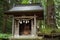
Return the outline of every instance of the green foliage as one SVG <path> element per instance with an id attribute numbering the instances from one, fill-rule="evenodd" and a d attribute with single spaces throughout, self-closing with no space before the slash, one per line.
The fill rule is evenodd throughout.
<path id="1" fill-rule="evenodd" d="M 6 29 L 7 33 L 12 33 L 12 18 L 8 18 L 7 21 L 6 25 Z"/>
<path id="2" fill-rule="evenodd" d="M 2 32 L 3 20 L 3 9 L 2 4 L 3 4 L 1 0 L 0 2 L 0 32 Z"/>
<path id="3" fill-rule="evenodd" d="M 6 0 L 0 0 L 0 33 L 2 33 L 3 25 L 4 22 L 3 21 L 4 12 L 7 8 L 6 7 L 10 5 Z M 5 29 L 8 31 L 6 32 L 10 32 L 10 29 L 13 29 L 11 27 L 11 23 L 12 22 L 8 21 L 7 22 L 6 26 L 9 26 L 7 28 L 9 29 Z M 12 20 L 10 18 L 8 20 Z M 6 4 L 8 5 L 5 5 Z"/>
<path id="4" fill-rule="evenodd" d="M 60 27 L 60 0 L 54 0 L 55 5 L 55 9 L 56 17 L 56 24 L 59 29 Z"/>
<path id="5" fill-rule="evenodd" d="M 47 27 L 47 28 L 40 29 L 42 30 L 40 31 L 44 34 L 51 34 L 52 29 Z"/>
<path id="6" fill-rule="evenodd" d="M 6 34 L 0 33 L 0 39 L 7 39 L 11 36 L 13 35 L 9 34 Z"/>
<path id="7" fill-rule="evenodd" d="M 43 8 L 44 8 L 44 21 L 41 21 L 40 26 L 40 32 L 47 34 L 50 34 L 53 30 L 53 28 L 51 28 L 45 24 L 45 20 L 47 15 L 46 14 L 46 9 L 47 3 L 46 5 L 47 0 L 41 0 Z M 59 0 L 54 0 L 55 5 L 55 9 L 56 19 L 56 24 L 59 29 L 54 29 L 56 32 L 60 32 L 60 4 L 59 6 L 60 2 Z M 48 1 L 50 2 L 52 0 Z M 42 29 L 42 27 L 43 27 L 43 28 Z"/>
<path id="8" fill-rule="evenodd" d="M 19 1 L 15 0 L 14 1 L 14 3 L 17 4 L 27 4 L 36 3 L 40 3 L 42 1 L 40 0 L 17 0 Z"/>
<path id="9" fill-rule="evenodd" d="M 21 4 L 29 4 L 29 0 L 22 0 Z"/>
<path id="10" fill-rule="evenodd" d="M 45 24 L 44 25 L 44 21 L 41 21 L 40 28 L 40 32 L 44 34 L 51 34 L 51 32 L 53 29 Z"/>

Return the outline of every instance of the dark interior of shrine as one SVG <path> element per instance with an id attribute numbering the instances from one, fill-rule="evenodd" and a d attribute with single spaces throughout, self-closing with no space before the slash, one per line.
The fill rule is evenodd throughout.
<path id="1" fill-rule="evenodd" d="M 26 20 L 22 20 L 20 24 L 19 22 L 19 35 L 30 35 L 31 33 L 31 20 L 25 21 Z"/>

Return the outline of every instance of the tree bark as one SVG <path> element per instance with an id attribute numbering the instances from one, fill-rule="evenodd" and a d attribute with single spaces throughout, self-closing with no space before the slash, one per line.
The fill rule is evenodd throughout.
<path id="1" fill-rule="evenodd" d="M 7 15 L 3 15 L 5 16 L 2 18 L 4 18 L 3 23 L 3 33 L 6 33 L 6 29 L 7 19 Z"/>
<path id="2" fill-rule="evenodd" d="M 6 33 L 6 29 L 7 19 L 8 18 L 7 15 L 4 14 L 3 19 L 3 25 L 2 29 L 3 33 Z M 3 11 L 7 11 L 9 8 L 8 0 L 3 0 L 4 4 L 3 2 Z"/>
<path id="3" fill-rule="evenodd" d="M 47 0 L 47 20 L 46 18 L 47 22 L 47 25 L 53 28 L 56 28 L 56 24 L 55 17 L 55 13 L 54 2 L 53 0 Z"/>

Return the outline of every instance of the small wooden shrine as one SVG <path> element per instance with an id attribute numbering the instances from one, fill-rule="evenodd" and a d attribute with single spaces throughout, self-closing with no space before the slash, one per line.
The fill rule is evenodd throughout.
<path id="1" fill-rule="evenodd" d="M 12 35 L 15 37 L 25 37 L 23 36 L 28 37 L 28 36 L 31 37 L 29 36 L 33 37 L 34 35 L 34 37 L 38 36 L 37 33 L 37 20 L 43 20 L 44 18 L 43 12 L 43 8 L 39 5 L 18 5 L 14 7 L 13 8 L 5 12 L 6 15 L 9 15 L 13 17 L 12 24 Z"/>

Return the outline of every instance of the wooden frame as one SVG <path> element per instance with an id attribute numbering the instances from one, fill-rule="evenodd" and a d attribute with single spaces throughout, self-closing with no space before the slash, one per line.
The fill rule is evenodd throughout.
<path id="1" fill-rule="evenodd" d="M 13 36 L 22 36 L 20 35 L 19 34 L 19 21 L 21 18 L 25 18 L 34 19 L 32 20 L 31 21 L 31 35 L 37 36 L 35 35 L 37 35 L 36 32 L 36 15 L 32 16 L 25 16 L 17 17 L 13 17 L 12 29 L 12 32 Z M 15 21 L 18 20 L 17 22 Z M 15 29 L 15 34 L 14 32 Z M 14 24 L 15 22 L 15 26 Z M 33 24 L 33 22 L 34 22 L 34 23 Z"/>

